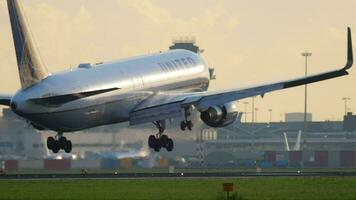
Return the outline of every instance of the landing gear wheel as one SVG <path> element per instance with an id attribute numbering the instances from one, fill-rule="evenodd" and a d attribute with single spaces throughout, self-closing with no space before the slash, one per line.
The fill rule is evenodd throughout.
<path id="1" fill-rule="evenodd" d="M 191 131 L 193 127 L 193 125 L 192 121 L 187 121 L 186 125 L 187 125 L 188 130 L 190 130 Z"/>
<path id="2" fill-rule="evenodd" d="M 61 149 L 65 151 L 66 153 L 70 153 L 72 150 L 72 142 L 64 137 L 62 132 L 57 132 L 59 133 L 55 136 L 57 137 L 48 137 L 47 140 L 47 147 L 50 151 L 51 149 L 53 153 L 58 153 Z"/>
<path id="3" fill-rule="evenodd" d="M 157 138 L 156 143 L 153 149 L 154 149 L 155 152 L 159 152 L 161 148 L 161 145 L 159 140 Z"/>
<path id="4" fill-rule="evenodd" d="M 70 140 L 66 140 L 64 150 L 66 153 L 70 153 L 72 150 L 72 144 Z"/>
<path id="5" fill-rule="evenodd" d="M 47 148 L 50 150 L 52 150 L 55 144 L 55 139 L 52 137 L 48 137 L 47 140 Z"/>
<path id="6" fill-rule="evenodd" d="M 150 148 L 154 148 L 156 143 L 156 139 L 157 140 L 155 136 L 154 135 L 150 135 L 148 140 L 148 144 Z"/>
<path id="7" fill-rule="evenodd" d="M 185 131 L 187 128 L 190 132 L 192 130 L 193 126 L 193 124 L 191 120 L 192 119 L 191 116 L 192 106 L 188 106 L 183 108 L 184 109 L 183 114 L 184 112 L 184 119 L 181 123 L 180 126 L 182 131 Z"/>
<path id="8" fill-rule="evenodd" d="M 172 139 L 168 139 L 166 149 L 168 152 L 171 152 L 173 149 L 174 148 L 174 144 Z"/>
<path id="9" fill-rule="evenodd" d="M 160 139 L 159 140 L 161 146 L 163 147 L 167 147 L 168 142 L 169 138 L 167 135 L 162 135 Z"/>
<path id="10" fill-rule="evenodd" d="M 60 137 L 58 141 L 59 145 L 59 148 L 64 150 L 66 148 L 67 140 L 65 137 Z"/>
<path id="11" fill-rule="evenodd" d="M 53 147 L 52 148 L 52 152 L 54 153 L 58 153 L 60 149 L 59 144 L 59 142 L 55 140 L 54 143 Z"/>
<path id="12" fill-rule="evenodd" d="M 185 122 L 183 120 L 180 124 L 180 127 L 182 131 L 185 131 L 187 126 Z"/>

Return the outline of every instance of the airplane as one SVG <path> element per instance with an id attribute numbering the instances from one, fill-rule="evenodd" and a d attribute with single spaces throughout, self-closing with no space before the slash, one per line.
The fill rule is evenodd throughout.
<path id="1" fill-rule="evenodd" d="M 353 54 L 351 34 L 351 28 L 347 28 L 347 61 L 345 66 L 339 69 L 319 74 L 283 81 L 242 88 L 211 92 L 207 91 L 211 76 L 208 66 L 199 55 L 187 50 L 174 50 L 109 62 L 94 64 L 81 64 L 75 69 L 54 74 L 47 73 L 45 66 L 41 62 L 23 13 L 23 7 L 18 0 L 7 0 L 8 7 L 21 85 L 21 89 L 12 95 L 0 95 L 0 104 L 11 108 L 13 112 L 25 119 L 34 127 L 39 130 L 51 130 L 57 132 L 56 137 L 47 137 L 47 147 L 55 153 L 63 150 L 68 153 L 73 149 L 71 141 L 64 137 L 64 133 L 78 131 L 94 127 L 118 123 L 129 122 L 130 126 L 147 123 L 153 123 L 158 130 L 157 134 L 148 136 L 148 146 L 158 153 L 163 147 L 168 151 L 172 151 L 174 147 L 173 140 L 164 134 L 167 120 L 174 119 L 181 120 L 180 127 L 182 131 L 193 128 L 191 117 L 191 112 L 199 112 L 201 120 L 208 126 L 216 128 L 227 126 L 233 123 L 239 115 L 237 108 L 238 100 L 258 96 L 262 97 L 267 93 L 348 75 L 348 70 L 353 66 Z"/>

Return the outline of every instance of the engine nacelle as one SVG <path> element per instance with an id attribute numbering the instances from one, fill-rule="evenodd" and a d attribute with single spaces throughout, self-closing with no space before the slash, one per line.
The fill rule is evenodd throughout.
<path id="1" fill-rule="evenodd" d="M 208 110 L 201 112 L 200 118 L 205 124 L 211 127 L 223 127 L 227 126 L 231 124 L 236 120 L 238 115 L 237 106 L 237 102 L 231 102 L 225 104 L 221 106 L 214 106 L 209 108 Z"/>

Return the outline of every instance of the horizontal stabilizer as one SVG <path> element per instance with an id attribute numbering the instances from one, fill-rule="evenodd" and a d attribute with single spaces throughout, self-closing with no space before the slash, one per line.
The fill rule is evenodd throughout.
<path id="1" fill-rule="evenodd" d="M 9 95 L 0 95 L 0 105 L 9 106 L 10 106 L 11 102 L 11 98 L 13 98 Z"/>

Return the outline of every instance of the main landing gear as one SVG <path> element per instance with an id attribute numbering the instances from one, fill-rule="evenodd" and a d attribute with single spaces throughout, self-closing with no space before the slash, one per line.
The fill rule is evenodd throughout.
<path id="1" fill-rule="evenodd" d="M 154 151 L 159 152 L 161 148 L 166 148 L 167 151 L 170 152 L 173 150 L 174 146 L 173 140 L 166 135 L 163 134 L 166 128 L 166 121 L 164 120 L 160 120 L 162 121 L 157 121 L 153 122 L 153 123 L 159 131 L 156 135 L 150 135 L 148 139 L 148 144 L 150 148 L 154 149 Z M 191 131 L 193 127 L 193 124 L 191 120 L 191 112 L 192 106 L 182 108 L 184 109 L 184 121 L 181 122 L 180 125 L 181 130 L 184 131 L 187 129 Z"/>
<path id="2" fill-rule="evenodd" d="M 152 123 L 158 128 L 159 132 L 158 134 L 154 135 L 150 135 L 148 140 L 148 144 L 150 148 L 154 149 L 154 151 L 159 152 L 161 148 L 166 148 L 167 151 L 170 152 L 173 150 L 174 146 L 173 140 L 166 135 L 163 135 L 163 134 L 165 130 L 165 121 L 157 121 Z"/>
<path id="3" fill-rule="evenodd" d="M 53 153 L 58 153 L 61 149 L 65 151 L 66 153 L 70 153 L 72 150 L 72 145 L 71 141 L 66 139 L 61 132 L 57 134 L 55 138 L 53 137 L 48 137 L 47 140 L 47 147 L 50 151 L 51 149 Z"/>
<path id="4" fill-rule="evenodd" d="M 191 120 L 191 107 L 185 107 L 184 110 L 184 118 L 185 120 L 180 123 L 180 127 L 182 131 L 185 131 L 187 128 L 190 132 L 192 130 L 193 126 L 193 124 Z"/>

